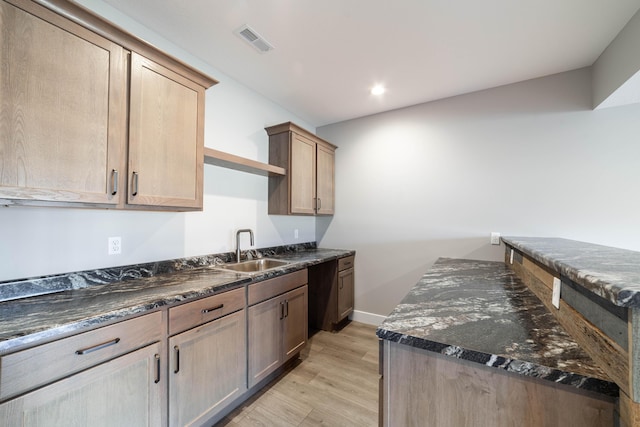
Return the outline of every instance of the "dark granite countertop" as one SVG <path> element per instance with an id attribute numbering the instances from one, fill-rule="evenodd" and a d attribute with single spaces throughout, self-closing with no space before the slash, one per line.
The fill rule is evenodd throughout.
<path id="1" fill-rule="evenodd" d="M 501 262 L 440 258 L 378 328 L 377 335 L 383 339 L 513 372 L 616 397 L 619 389 L 565 331 L 537 297 Z"/>
<path id="2" fill-rule="evenodd" d="M 141 265 L 110 268 L 0 284 L 0 291 L 4 285 L 13 292 L 11 299 L 0 302 L 0 355 L 31 345 L 52 340 L 59 336 L 68 335 L 88 328 L 92 328 L 161 307 L 215 294 L 305 268 L 312 265 L 355 254 L 350 250 L 318 249 L 314 247 L 283 247 L 254 251 L 252 255 L 287 260 L 291 264 L 261 273 L 240 274 L 215 268 L 220 264 L 229 261 L 227 254 L 212 256 L 188 258 Z M 21 288 L 27 293 L 21 298 L 16 294 Z M 37 293 L 31 293 L 35 285 Z"/>
<path id="3" fill-rule="evenodd" d="M 626 307 L 640 307 L 640 252 L 583 242 L 559 238 L 519 237 L 502 237 L 505 244 L 518 250 L 544 265 L 558 272 L 597 295 L 619 306 Z"/>

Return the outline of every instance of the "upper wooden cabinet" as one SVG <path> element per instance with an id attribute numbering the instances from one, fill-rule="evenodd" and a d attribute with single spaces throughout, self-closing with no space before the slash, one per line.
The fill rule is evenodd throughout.
<path id="1" fill-rule="evenodd" d="M 0 56 L 4 68 L 0 78 L 0 204 L 54 205 L 183 210 L 201 209 L 202 205 L 205 89 L 217 82 L 108 23 L 75 4 L 65 1 L 0 0 Z"/>
<path id="2" fill-rule="evenodd" d="M 305 215 L 334 215 L 335 184 L 334 170 L 336 146 L 326 141 L 290 122 L 282 124 L 266 128 L 269 138 L 269 163 L 286 169 L 287 173 L 285 177 L 273 176 L 269 177 L 269 204 L 268 213 L 280 215 L 296 214 Z"/>
<path id="3" fill-rule="evenodd" d="M 131 58 L 129 149 L 129 175 L 130 183 L 127 203 L 139 205 L 177 206 L 195 208 L 202 208 L 204 146 L 203 135 L 204 88 L 172 71 L 133 52 Z"/>
<path id="4" fill-rule="evenodd" d="M 126 53 L 123 48 L 31 2 L 16 2 L 22 9 L 0 0 L 0 55 L 3 70 L 0 74 L 0 198 L 7 199 L 96 203 L 114 205 L 119 203 L 118 175 L 123 172 L 121 161 L 126 137 Z"/>

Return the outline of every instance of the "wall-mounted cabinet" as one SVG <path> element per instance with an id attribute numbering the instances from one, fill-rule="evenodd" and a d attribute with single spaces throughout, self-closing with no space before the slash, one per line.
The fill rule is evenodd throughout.
<path id="1" fill-rule="evenodd" d="M 326 141 L 290 122 L 282 124 L 266 128 L 269 138 L 269 163 L 287 169 L 287 175 L 283 177 L 273 176 L 269 177 L 269 194 L 268 213 L 278 215 L 334 215 L 335 185 L 335 154 L 336 146 Z"/>
<path id="2" fill-rule="evenodd" d="M 131 182 L 129 187 L 127 203 L 135 205 L 152 205 L 194 208 L 202 208 L 204 147 L 203 134 L 204 88 L 196 83 L 169 69 L 137 54 L 132 52 L 131 60 L 129 148 L 129 178 Z"/>
<path id="3" fill-rule="evenodd" d="M 0 5 L 0 56 L 6 72 L 0 73 L 0 204 L 53 205 L 185 210 L 202 209 L 204 90 L 217 82 L 115 27 L 74 4 L 66 1 L 44 2 L 25 0 L 1 0 Z"/>

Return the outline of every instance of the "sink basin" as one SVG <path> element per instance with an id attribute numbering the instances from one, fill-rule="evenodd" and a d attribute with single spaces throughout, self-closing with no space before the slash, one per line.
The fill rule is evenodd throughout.
<path id="1" fill-rule="evenodd" d="M 287 265 L 290 263 L 286 261 L 264 258 L 261 259 L 251 260 L 233 264 L 226 264 L 217 266 L 217 268 L 239 272 L 249 273 L 260 272 Z"/>

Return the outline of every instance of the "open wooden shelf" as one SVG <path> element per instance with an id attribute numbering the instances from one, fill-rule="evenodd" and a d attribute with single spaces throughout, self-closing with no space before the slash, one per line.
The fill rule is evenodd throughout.
<path id="1" fill-rule="evenodd" d="M 206 147 L 204 149 L 204 163 L 241 171 L 266 176 L 286 176 L 286 169 L 276 166 L 248 159 Z"/>

